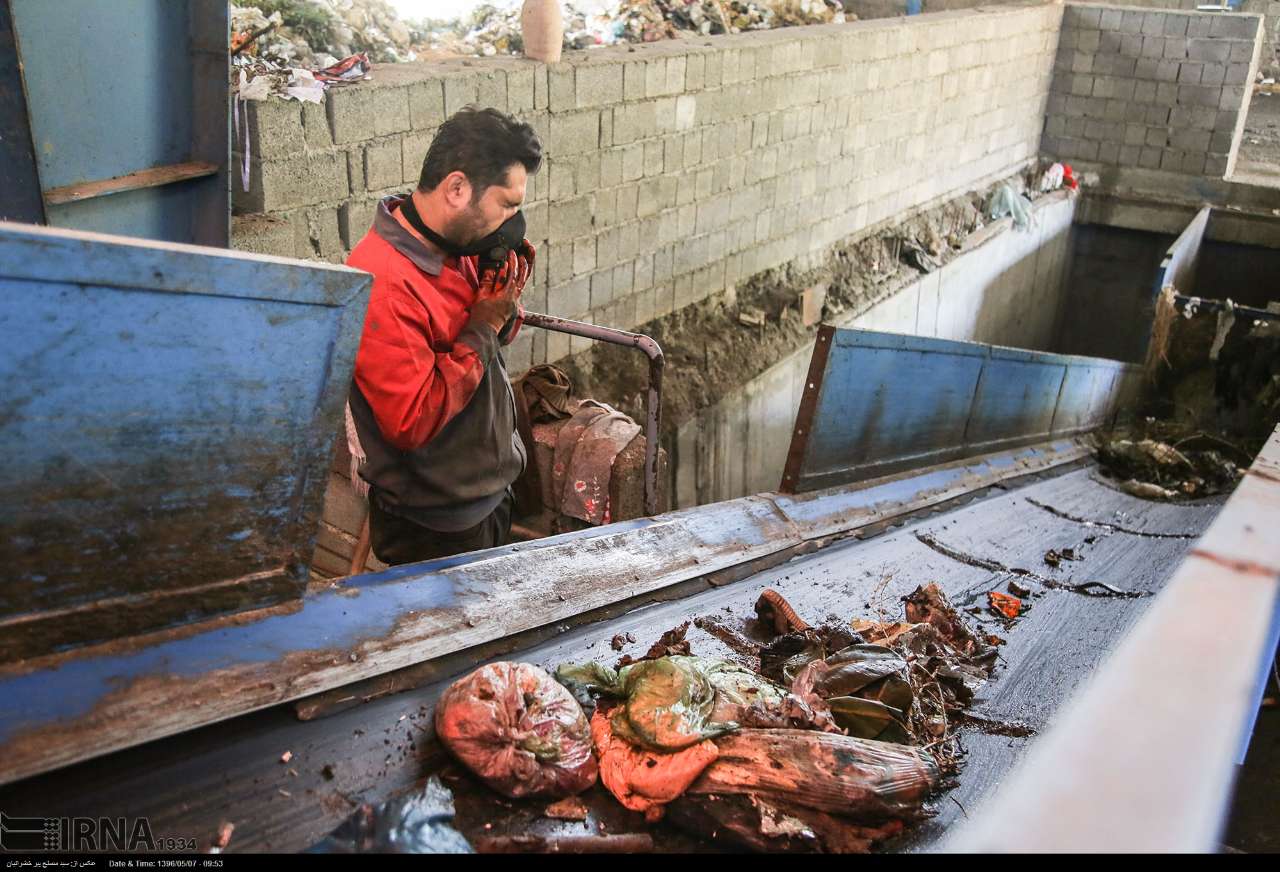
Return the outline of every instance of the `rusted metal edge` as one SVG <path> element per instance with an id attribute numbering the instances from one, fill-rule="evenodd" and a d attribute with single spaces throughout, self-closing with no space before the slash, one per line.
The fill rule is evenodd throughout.
<path id="1" fill-rule="evenodd" d="M 644 501 L 646 514 L 652 516 L 658 514 L 658 467 L 662 382 L 665 360 L 660 345 L 649 336 L 568 319 L 526 311 L 522 319 L 528 325 L 614 344 L 633 347 L 645 354 L 649 361 L 649 381 L 646 405 L 646 440 L 644 470 Z"/>
<path id="2" fill-rule="evenodd" d="M 161 186 L 216 175 L 220 170 L 219 165 L 205 161 L 192 161 L 170 165 L 155 167 L 112 178 L 80 183 L 48 189 L 43 194 L 46 205 L 58 205 L 76 202 L 103 196 Z"/>
<path id="3" fill-rule="evenodd" d="M 1245 476 L 1216 518 L 1149 609 L 1106 662 L 1063 708 L 1051 731 L 1040 738 L 1002 788 L 942 847 L 958 852 L 1209 852 L 1218 850 L 1237 766 L 1247 745 L 1280 631 L 1280 483 L 1265 476 Z M 1278 427 L 1255 461 L 1254 468 L 1280 463 L 1280 431 Z"/>
<path id="4" fill-rule="evenodd" d="M 818 405 L 821 387 L 834 337 L 837 327 L 823 324 L 819 326 L 815 340 L 815 346 L 805 382 L 805 388 L 798 411 L 778 493 L 794 494 L 800 482 L 809 439 Z"/>
<path id="5" fill-rule="evenodd" d="M 534 628 L 551 626 L 604 606 L 726 570 L 831 534 L 933 505 L 1014 477 L 1074 461 L 1088 449 L 1068 444 L 1024 449 L 938 469 L 793 498 L 766 494 L 667 514 L 640 524 L 619 523 L 584 536 L 566 536 L 348 578 L 342 586 L 307 595 L 300 608 L 267 610 L 0 667 L 0 695 L 8 704 L 0 710 L 0 783 L 6 783 L 113 751 L 378 676 Z"/>

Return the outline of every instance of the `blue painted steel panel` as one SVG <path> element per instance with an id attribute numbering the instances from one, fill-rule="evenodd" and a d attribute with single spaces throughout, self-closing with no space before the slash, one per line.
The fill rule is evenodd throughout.
<path id="1" fill-rule="evenodd" d="M 52 610 L 73 610 L 94 627 L 66 618 L 41 637 L 55 648 L 198 616 L 276 601 L 299 594 L 318 517 L 330 451 L 338 431 L 371 279 L 357 270 L 206 249 L 0 223 L 0 326 L 9 341 L 0 346 L 0 435 L 8 451 L 0 473 L 0 563 L 8 570 L 0 594 L 0 661 L 26 647 L 15 627 L 35 628 Z M 109 603 L 112 622 L 97 615 Z"/>
<path id="2" fill-rule="evenodd" d="M 933 338 L 823 327 L 819 334 L 781 489 L 787 492 L 803 492 L 1087 430 L 1105 423 L 1114 415 L 1123 392 L 1134 389 L 1138 367 L 1116 361 L 1053 354 Z"/>
<path id="3" fill-rule="evenodd" d="M 226 168 L 229 158 L 227 3 L 199 0 L 10 0 L 21 50 L 32 132 L 43 190 L 113 178 L 144 170 L 199 160 L 223 167 L 216 176 L 56 206 L 47 211 L 51 225 L 226 246 L 229 203 Z"/>

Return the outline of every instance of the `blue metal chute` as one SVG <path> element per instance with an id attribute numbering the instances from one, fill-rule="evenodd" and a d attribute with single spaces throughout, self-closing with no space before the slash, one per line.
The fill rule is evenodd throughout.
<path id="1" fill-rule="evenodd" d="M 304 585 L 330 450 L 338 432 L 371 279 L 357 270 L 210 249 L 0 223 L 0 327 L 10 339 L 0 348 L 0 435 L 7 449 L 0 475 L 0 562 L 6 569 L 0 589 L 0 661 L 296 598 Z"/>
<path id="2" fill-rule="evenodd" d="M 819 331 L 781 487 L 782 492 L 798 493 L 1084 432 L 1109 423 L 1140 387 L 1141 369 L 1135 365 L 1104 359 L 1054 354 L 975 343 L 823 326 Z"/>

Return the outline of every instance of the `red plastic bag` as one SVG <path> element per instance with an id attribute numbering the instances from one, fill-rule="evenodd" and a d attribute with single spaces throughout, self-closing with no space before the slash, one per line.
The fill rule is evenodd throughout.
<path id="1" fill-rule="evenodd" d="M 448 687 L 435 708 L 435 728 L 440 741 L 468 768 L 492 788 L 509 797 L 542 796 L 564 797 L 585 790 L 595 782 L 597 775 L 589 722 L 571 693 L 540 668 L 524 663 L 502 662 L 485 665 Z"/>

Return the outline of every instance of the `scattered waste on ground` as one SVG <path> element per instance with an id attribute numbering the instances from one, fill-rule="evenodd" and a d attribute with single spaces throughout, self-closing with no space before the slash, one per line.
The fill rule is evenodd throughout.
<path id="1" fill-rule="evenodd" d="M 588 816 L 588 808 L 578 796 L 570 796 L 548 805 L 544 811 L 546 817 L 554 819 L 574 821 L 585 821 Z"/>
<path id="2" fill-rule="evenodd" d="M 993 613 L 1010 620 L 1016 619 L 1023 611 L 1023 605 L 1022 600 L 1015 596 L 996 591 L 992 591 L 987 594 L 989 607 Z"/>
<path id="3" fill-rule="evenodd" d="M 1218 448 L 1195 448 L 1186 446 L 1184 441 L 1182 451 L 1176 445 L 1148 438 L 1136 439 L 1119 438 L 1105 441 L 1098 447 L 1097 458 L 1103 473 L 1118 481 L 1121 490 L 1143 499 L 1168 500 L 1203 497 L 1232 491 L 1243 474 L 1243 469 L 1230 459 Z"/>
<path id="4" fill-rule="evenodd" d="M 469 842 L 451 826 L 455 812 L 452 792 L 435 776 L 431 776 L 423 789 L 378 805 L 360 804 L 342 825 L 310 849 L 308 853 L 431 853 L 444 854 L 473 853 Z"/>

